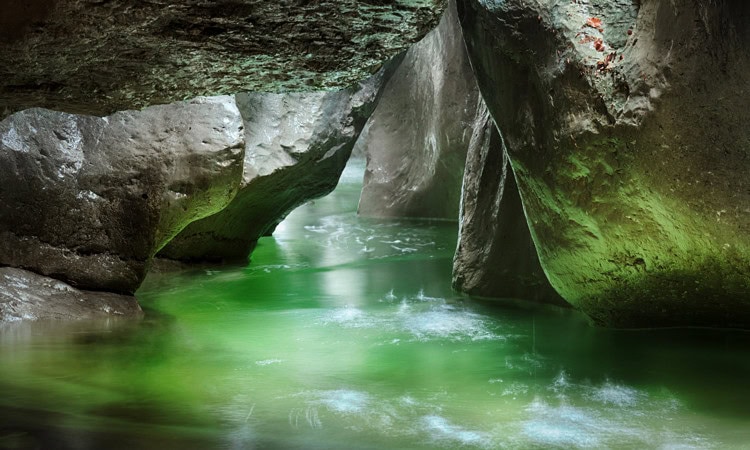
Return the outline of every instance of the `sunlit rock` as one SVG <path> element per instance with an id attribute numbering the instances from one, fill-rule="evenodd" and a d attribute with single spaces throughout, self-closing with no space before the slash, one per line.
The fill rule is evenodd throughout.
<path id="1" fill-rule="evenodd" d="M 360 215 L 380 217 L 424 217 L 456 220 L 458 216 L 462 178 L 466 153 L 473 130 L 483 125 L 474 122 L 481 100 L 465 50 L 460 28 L 455 15 L 455 4 L 451 2 L 438 27 L 408 51 L 403 62 L 385 88 L 383 96 L 365 129 L 356 147 L 368 158 L 359 210 Z"/>
<path id="2" fill-rule="evenodd" d="M 78 290 L 61 281 L 16 268 L 4 267 L 0 269 L 0 322 L 9 322 L 35 320 L 75 320 L 105 317 L 137 317 L 143 315 L 135 297 L 111 293 Z"/>
<path id="3" fill-rule="evenodd" d="M 147 1 L 125 0 L 6 0 L 0 17 L 0 75 L 0 117 L 31 107 L 44 107 L 73 113 L 102 115 L 202 96 L 246 92 L 307 91 L 347 87 L 374 74 L 379 66 L 417 41 L 436 25 L 446 0 L 391 0 L 387 1 L 337 0 L 305 1 L 289 0 Z"/>
<path id="4" fill-rule="evenodd" d="M 478 120 L 484 120 L 485 126 L 476 130 L 472 136 L 467 156 L 462 195 L 459 238 L 453 268 L 453 285 L 456 290 L 477 296 L 520 299 L 564 306 L 568 305 L 550 285 L 544 273 L 531 237 L 513 173 L 501 138 L 485 106 L 480 108 Z"/>
<path id="5" fill-rule="evenodd" d="M 566 2 L 509 0 L 500 2 L 458 0 L 458 8 L 470 58 L 489 109 L 503 134 L 539 255 L 551 283 L 562 296 L 600 324 L 631 327 L 681 325 L 750 326 L 750 127 L 750 26 L 750 5 L 746 2 L 696 2 L 684 0 Z"/>
<path id="6" fill-rule="evenodd" d="M 146 273 L 148 262 L 159 249 L 190 222 L 211 214 L 224 207 L 235 194 L 240 181 L 244 151 L 243 123 L 232 96 L 224 96 L 116 113 L 108 117 L 79 116 L 42 109 L 32 109 L 14 114 L 0 123 L 0 264 L 23 268 L 65 281 L 77 288 L 132 293 L 137 289 Z"/>
<path id="7" fill-rule="evenodd" d="M 239 192 L 228 207 L 216 214 L 191 224 L 161 251 L 160 256 L 183 261 L 246 261 L 259 237 L 270 233 L 291 210 L 308 201 L 330 193 L 335 187 L 364 125 L 374 107 L 384 81 L 389 77 L 398 61 L 388 64 L 376 75 L 352 88 L 336 91 L 276 94 L 270 93 L 248 93 L 236 95 L 237 103 L 245 123 L 246 147 L 243 178 Z"/>

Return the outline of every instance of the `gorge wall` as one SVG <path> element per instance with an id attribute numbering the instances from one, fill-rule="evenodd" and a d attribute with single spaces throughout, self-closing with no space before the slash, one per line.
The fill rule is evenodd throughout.
<path id="1" fill-rule="evenodd" d="M 459 0 L 458 10 L 467 46 L 481 92 L 505 140 L 529 224 L 543 266 L 554 288 L 568 301 L 599 324 L 618 327 L 688 325 L 747 327 L 750 320 L 750 183 L 747 175 L 750 164 L 749 94 L 750 5 L 739 1 L 645 1 L 533 2 L 514 0 L 499 2 Z"/>
<path id="2" fill-rule="evenodd" d="M 481 100 L 466 53 L 455 11 L 455 3 L 451 0 L 437 28 L 408 50 L 402 62 L 385 88 L 383 95 L 357 144 L 357 152 L 366 155 L 367 163 L 359 208 L 359 215 L 375 217 L 415 217 L 457 220 L 462 180 L 467 149 L 474 129 L 483 127 L 476 119 Z"/>

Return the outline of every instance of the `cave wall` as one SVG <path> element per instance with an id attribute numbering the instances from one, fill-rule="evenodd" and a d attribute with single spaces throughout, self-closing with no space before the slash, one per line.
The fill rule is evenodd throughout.
<path id="1" fill-rule="evenodd" d="M 509 0 L 502 2 L 458 0 L 458 9 L 467 47 L 483 97 L 504 138 L 541 263 L 556 291 L 599 324 L 620 327 L 691 325 L 742 327 L 750 325 L 750 168 L 750 110 L 747 106 L 750 95 L 750 5 L 744 2 L 675 0 L 562 2 Z"/>
<path id="2" fill-rule="evenodd" d="M 475 296 L 490 298 L 517 299 L 560 306 L 570 306 L 551 286 L 540 264 L 536 248 L 531 236 L 518 189 L 503 140 L 485 105 L 478 110 L 477 122 L 484 122 L 484 126 L 475 130 L 470 141 L 463 182 L 460 214 L 458 243 L 453 263 L 453 286 L 456 290 Z"/>
<path id="3" fill-rule="evenodd" d="M 473 130 L 482 127 L 482 123 L 476 121 L 478 109 L 482 103 L 466 53 L 455 11 L 455 2 L 450 2 L 438 27 L 407 51 L 403 61 L 385 88 L 382 97 L 356 145 L 356 153 L 365 155 L 367 162 L 359 208 L 359 215 L 374 217 L 413 217 L 458 220 L 461 186 L 467 150 Z"/>

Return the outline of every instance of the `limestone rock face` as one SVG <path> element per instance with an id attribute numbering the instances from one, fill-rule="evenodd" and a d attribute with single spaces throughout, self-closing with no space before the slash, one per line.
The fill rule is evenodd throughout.
<path id="1" fill-rule="evenodd" d="M 480 126 L 473 122 L 481 100 L 467 56 L 456 15 L 454 1 L 450 3 L 438 27 L 408 51 L 403 62 L 389 82 L 377 107 L 365 129 L 355 151 L 366 154 L 367 165 L 359 208 L 360 215 L 379 217 L 424 217 L 456 220 L 458 216 L 462 177 L 467 150 L 474 126 Z"/>
<path id="2" fill-rule="evenodd" d="M 453 285 L 456 290 L 477 296 L 520 299 L 561 306 L 569 306 L 550 285 L 539 262 L 539 258 L 531 237 L 513 173 L 500 135 L 484 106 L 479 112 L 480 120 L 484 120 L 485 126 L 475 130 L 469 147 L 464 178 L 461 207 L 459 239 L 453 266 Z"/>
<path id="3" fill-rule="evenodd" d="M 35 273 L 15 268 L 3 267 L 0 271 L 0 323 L 7 322 L 38 320 L 76 320 L 106 317 L 140 317 L 143 313 L 135 297 L 103 292 L 82 291 L 58 280 L 42 276 Z"/>
<path id="4" fill-rule="evenodd" d="M 106 115 L 118 111 L 183 100 L 200 96 L 246 92 L 307 91 L 347 87 L 374 74 L 379 66 L 417 41 L 436 25 L 446 0 L 332 0 L 310 1 L 286 0 L 156 0 L 5 0 L 0 18 L 0 68 L 0 117 L 31 107 L 42 107 L 82 114 Z"/>
<path id="5" fill-rule="evenodd" d="M 230 204 L 221 212 L 191 224 L 161 251 L 160 257 L 190 262 L 207 261 L 246 261 L 261 236 L 270 234 L 278 223 L 292 210 L 307 201 L 330 193 L 335 187 L 365 122 L 372 112 L 384 81 L 392 74 L 392 68 L 399 62 L 395 60 L 373 77 L 353 88 L 337 91 L 275 94 L 271 93 L 248 93 L 236 95 L 237 103 L 245 123 L 246 147 L 243 178 L 239 192 Z"/>
<path id="6" fill-rule="evenodd" d="M 0 264 L 26 269 L 62 280 L 78 288 L 133 294 L 145 275 L 148 263 L 155 253 L 191 221 L 207 216 L 224 207 L 235 194 L 241 177 L 244 148 L 243 123 L 232 96 L 224 96 L 149 108 L 142 111 L 120 112 L 108 117 L 79 116 L 42 109 L 32 109 L 14 114 L 0 123 Z"/>
<path id="7" fill-rule="evenodd" d="M 458 0 L 458 7 L 468 51 L 484 98 L 504 137 L 540 259 L 552 285 L 563 297 L 600 324 L 625 327 L 685 325 L 750 327 L 750 130 L 750 26 L 750 3 L 738 1 L 711 2 L 684 0 L 562 2 L 510 0 L 499 2 Z"/>

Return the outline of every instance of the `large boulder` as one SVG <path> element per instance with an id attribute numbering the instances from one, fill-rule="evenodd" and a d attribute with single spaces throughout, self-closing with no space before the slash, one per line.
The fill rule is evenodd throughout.
<path id="1" fill-rule="evenodd" d="M 324 91 L 304 93 L 253 93 L 237 94 L 237 103 L 245 124 L 246 146 L 243 177 L 238 194 L 226 208 L 214 215 L 192 223 L 161 251 L 160 257 L 188 262 L 210 261 L 245 262 L 261 236 L 271 233 L 275 227 L 291 210 L 308 201 L 330 193 L 335 187 L 364 125 L 374 108 L 382 86 L 398 63 L 398 58 L 388 64 L 374 76 L 352 88 L 336 91 Z"/>
<path id="2" fill-rule="evenodd" d="M 225 96 L 117 113 L 108 117 L 79 116 L 42 109 L 33 109 L 16 113 L 0 123 L 0 265 L 19 267 L 59 279 L 79 288 L 130 294 L 140 285 L 152 256 L 189 223 L 222 209 L 235 194 L 241 177 L 244 152 L 243 124 L 233 97 Z"/>
<path id="3" fill-rule="evenodd" d="M 379 217 L 422 217 L 454 220 L 458 218 L 462 179 L 467 150 L 474 128 L 482 126 L 473 121 L 482 101 L 468 60 L 456 15 L 455 2 L 451 1 L 438 27 L 409 49 L 402 63 L 386 86 L 383 96 L 359 140 L 356 152 L 366 154 L 367 164 L 359 209 L 360 215 Z"/>
<path id="4" fill-rule="evenodd" d="M 453 286 L 456 290 L 476 296 L 496 298 L 519 299 L 561 306 L 569 306 L 551 286 L 540 264 L 536 249 L 530 234 L 520 196 L 502 139 L 485 106 L 478 111 L 477 122 L 483 122 L 485 126 L 475 129 L 469 147 L 463 185 L 458 243 L 453 265 Z"/>
<path id="5" fill-rule="evenodd" d="M 161 1 L 115 0 L 5 0 L 0 18 L 0 77 L 0 117 L 31 107 L 43 107 L 75 113 L 101 115 L 161 103 L 168 103 L 200 96 L 252 91 L 256 92 L 301 91 L 344 88 L 375 73 L 380 65 L 418 40 L 436 25 L 446 0 L 333 0 L 311 1 L 287 0 L 176 0 Z"/>
<path id="6" fill-rule="evenodd" d="M 653 0 L 639 3 L 629 0 L 574 2 L 508 0 L 501 2 L 458 0 L 459 14 L 468 50 L 482 94 L 505 139 L 533 237 L 549 281 L 563 297 L 599 324 L 621 327 L 690 325 L 750 327 L 750 138 L 750 3 L 738 1 Z"/>
<path id="7" fill-rule="evenodd" d="M 85 291 L 76 289 L 67 284 L 55 279 L 42 276 L 32 272 L 3 266 L 0 270 L 0 323 L 35 320 L 75 320 L 114 317 L 129 318 L 142 316 L 142 310 L 133 296 L 102 292 Z"/>

